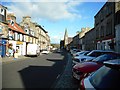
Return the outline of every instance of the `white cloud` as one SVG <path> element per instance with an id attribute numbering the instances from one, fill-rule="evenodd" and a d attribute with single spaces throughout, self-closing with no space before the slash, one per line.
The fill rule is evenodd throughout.
<path id="1" fill-rule="evenodd" d="M 66 2 L 70 1 L 81 2 L 105 2 L 109 0 L 0 0 L 2 1 L 0 2 Z M 108 1 L 111 2 L 118 2 L 120 0 L 110 0 Z"/>
<path id="2" fill-rule="evenodd" d="M 51 43 L 60 43 L 60 36 L 54 36 L 52 37 L 51 38 Z"/>
<path id="3" fill-rule="evenodd" d="M 22 17 L 28 15 L 32 17 L 32 19 L 34 18 L 36 20 L 41 19 L 39 20 L 44 19 L 54 21 L 64 19 L 70 19 L 81 18 L 81 15 L 76 13 L 78 11 L 74 9 L 75 6 L 80 4 L 80 2 L 77 2 L 73 3 L 73 0 L 70 1 L 66 0 L 61 0 L 66 2 L 46 2 L 49 0 L 44 0 L 44 1 L 43 3 L 42 0 L 41 1 L 41 2 L 13 2 L 7 6 L 10 11 L 14 12 L 18 20 L 22 19 Z M 28 1 L 30 0 L 26 0 Z"/>
<path id="4" fill-rule="evenodd" d="M 58 32 L 57 31 L 58 35 L 51 33 L 51 38 L 50 36 L 51 42 L 52 43 L 60 43 L 60 40 L 63 40 L 64 36 L 64 32 Z"/>

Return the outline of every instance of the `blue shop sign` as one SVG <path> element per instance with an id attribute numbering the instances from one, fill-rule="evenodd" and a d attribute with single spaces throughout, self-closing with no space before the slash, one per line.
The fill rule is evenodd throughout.
<path id="1" fill-rule="evenodd" d="M 5 57 L 6 53 L 6 45 L 7 41 L 3 39 L 1 40 L 0 41 L 0 55 L 3 57 Z"/>

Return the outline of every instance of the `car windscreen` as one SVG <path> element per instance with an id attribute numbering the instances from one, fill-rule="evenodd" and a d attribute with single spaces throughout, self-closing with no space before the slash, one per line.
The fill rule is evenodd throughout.
<path id="1" fill-rule="evenodd" d="M 80 54 L 78 55 L 85 53 L 82 51 L 77 53 L 78 54 Z"/>
<path id="2" fill-rule="evenodd" d="M 87 55 L 89 52 L 89 51 L 87 51 L 83 53 L 85 54 L 83 55 Z"/>
<path id="3" fill-rule="evenodd" d="M 102 67 L 94 73 L 93 73 L 89 79 L 94 88 L 98 89 L 99 87 L 99 89 L 102 88 L 100 89 L 107 88 L 120 88 L 119 84 L 120 86 L 120 70 L 112 69 L 108 67 L 104 66 Z"/>
<path id="4" fill-rule="evenodd" d="M 91 52 L 86 55 L 93 57 L 97 57 L 101 55 L 103 53 L 101 52 Z"/>
<path id="5" fill-rule="evenodd" d="M 116 54 L 106 54 L 102 55 L 92 60 L 92 61 L 101 62 L 108 60 L 116 59 L 120 58 L 120 56 Z"/>
<path id="6" fill-rule="evenodd" d="M 82 55 L 83 55 L 88 52 L 84 51 L 81 51 L 81 52 L 76 53 L 77 56 Z"/>

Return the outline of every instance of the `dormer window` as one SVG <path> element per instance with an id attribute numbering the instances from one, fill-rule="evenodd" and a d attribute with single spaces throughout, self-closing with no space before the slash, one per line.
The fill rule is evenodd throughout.
<path id="1" fill-rule="evenodd" d="M 4 15 L 4 9 L 1 8 L 0 14 Z"/>
<path id="2" fill-rule="evenodd" d="M 27 30 L 24 31 L 27 32 Z"/>
<path id="3" fill-rule="evenodd" d="M 13 26 L 14 25 L 14 21 L 12 19 L 11 21 L 11 25 Z"/>
<path id="4" fill-rule="evenodd" d="M 29 34 L 29 30 L 27 29 L 23 30 L 28 34 Z"/>

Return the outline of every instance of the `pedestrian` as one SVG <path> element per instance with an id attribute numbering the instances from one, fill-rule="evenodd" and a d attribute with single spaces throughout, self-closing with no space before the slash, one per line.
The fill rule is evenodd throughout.
<path id="1" fill-rule="evenodd" d="M 10 48 L 9 51 L 9 56 L 12 57 L 13 55 L 13 49 Z"/>
<path id="2" fill-rule="evenodd" d="M 11 49 L 13 50 L 13 56 L 14 58 L 15 50 L 16 49 Z"/>
<path id="3" fill-rule="evenodd" d="M 17 48 L 14 54 L 14 59 L 15 61 L 18 57 L 18 51 Z"/>

